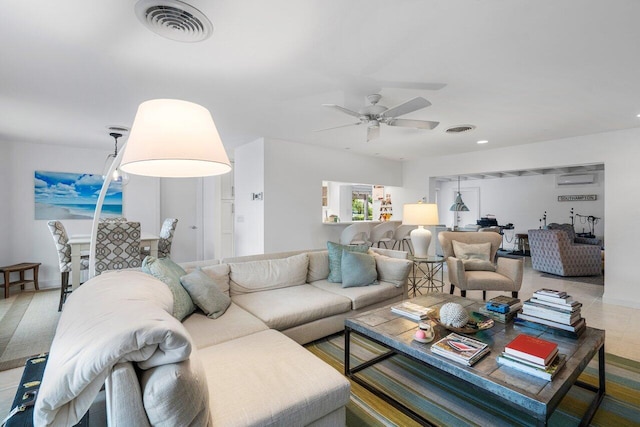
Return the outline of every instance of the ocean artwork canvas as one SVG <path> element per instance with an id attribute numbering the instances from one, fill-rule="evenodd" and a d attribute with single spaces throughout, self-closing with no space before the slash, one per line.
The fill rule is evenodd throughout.
<path id="1" fill-rule="evenodd" d="M 94 214 L 97 201 L 104 180 L 101 175 L 43 171 L 34 171 L 35 220 L 92 219 Z M 118 182 L 111 182 L 102 206 L 101 218 L 117 217 L 122 216 L 123 205 L 122 192 L 122 184 Z"/>

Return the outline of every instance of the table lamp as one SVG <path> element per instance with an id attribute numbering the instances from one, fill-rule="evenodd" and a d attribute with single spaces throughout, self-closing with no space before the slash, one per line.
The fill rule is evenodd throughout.
<path id="1" fill-rule="evenodd" d="M 197 104 L 175 99 L 157 99 L 143 102 L 138 109 L 127 141 L 113 162 L 105 178 L 96 206 L 92 228 L 89 265 L 89 278 L 95 276 L 95 257 L 97 229 L 103 202 L 114 170 L 119 166 L 121 170 L 130 174 L 157 177 L 198 177 L 218 175 L 229 172 L 231 168 L 229 160 L 211 115 L 207 109 Z"/>
<path id="2" fill-rule="evenodd" d="M 437 225 L 439 222 L 437 204 L 419 203 L 413 204 L 405 204 L 403 207 L 403 225 L 416 225 L 419 227 L 411 231 L 410 236 L 414 251 L 415 258 L 426 258 L 428 255 L 428 249 L 431 241 L 432 235 L 431 231 L 423 227 L 426 225 Z"/>

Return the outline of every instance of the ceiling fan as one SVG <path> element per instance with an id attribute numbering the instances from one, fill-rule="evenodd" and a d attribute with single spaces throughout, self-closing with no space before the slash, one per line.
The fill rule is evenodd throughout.
<path id="1" fill-rule="evenodd" d="M 380 124 L 382 123 L 391 126 L 407 127 L 421 129 L 433 129 L 440 123 L 433 121 L 416 120 L 406 119 L 398 119 L 397 117 L 413 112 L 431 105 L 431 103 L 422 97 L 416 97 L 398 105 L 390 108 L 378 104 L 381 98 L 380 94 L 374 94 L 366 96 L 371 105 L 365 107 L 356 112 L 334 104 L 323 104 L 324 107 L 329 107 L 358 118 L 359 122 L 318 130 L 321 131 L 349 126 L 367 124 L 367 142 L 380 136 Z"/>

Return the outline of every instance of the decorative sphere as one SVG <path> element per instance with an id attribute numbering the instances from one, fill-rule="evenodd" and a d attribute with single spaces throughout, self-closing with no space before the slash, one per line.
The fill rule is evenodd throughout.
<path id="1" fill-rule="evenodd" d="M 443 325 L 458 328 L 464 327 L 467 323 L 469 319 L 469 315 L 462 305 L 455 303 L 445 303 L 440 309 L 440 321 Z"/>
<path id="2" fill-rule="evenodd" d="M 424 331 L 419 329 L 415 333 L 415 337 L 419 339 L 426 339 L 426 335 Z"/>

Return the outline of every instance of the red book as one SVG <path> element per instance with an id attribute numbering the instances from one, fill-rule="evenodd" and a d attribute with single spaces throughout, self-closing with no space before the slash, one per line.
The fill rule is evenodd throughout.
<path id="1" fill-rule="evenodd" d="M 544 366 L 548 365 L 556 355 L 558 351 L 558 347 L 556 343 L 548 341 L 532 336 L 524 334 L 520 334 L 505 347 L 505 353 L 513 355 L 522 359 L 530 361 L 538 364 Z"/>

